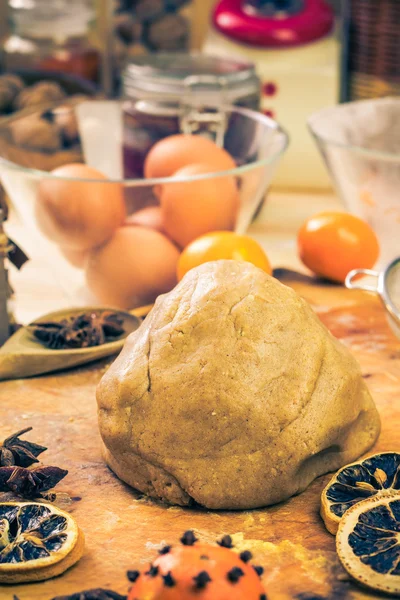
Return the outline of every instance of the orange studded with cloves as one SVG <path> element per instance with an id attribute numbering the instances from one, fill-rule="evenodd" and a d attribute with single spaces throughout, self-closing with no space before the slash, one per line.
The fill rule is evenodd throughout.
<path id="1" fill-rule="evenodd" d="M 185 533 L 181 539 L 181 545 L 167 546 L 161 549 L 157 558 L 142 573 L 138 571 L 128 571 L 128 577 L 133 584 L 128 595 L 128 600 L 253 600 L 266 600 L 267 596 L 260 580 L 263 571 L 262 567 L 256 567 L 251 564 L 252 554 L 248 551 L 243 552 L 239 555 L 232 550 L 233 545 L 230 536 L 226 536 L 215 546 L 199 542 L 191 531 Z"/>

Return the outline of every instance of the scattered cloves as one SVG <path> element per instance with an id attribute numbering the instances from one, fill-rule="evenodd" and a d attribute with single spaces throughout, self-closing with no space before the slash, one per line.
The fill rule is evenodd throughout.
<path id="1" fill-rule="evenodd" d="M 210 576 L 207 571 L 201 571 L 198 575 L 193 578 L 193 579 L 195 583 L 195 589 L 200 590 L 205 588 L 212 580 Z"/>
<path id="2" fill-rule="evenodd" d="M 225 535 L 221 540 L 217 542 L 218 545 L 225 548 L 230 549 L 234 548 L 233 547 L 233 542 L 231 536 L 227 535 Z"/>
<path id="3" fill-rule="evenodd" d="M 188 546 L 192 546 L 198 541 L 196 537 L 195 536 L 194 532 L 189 530 L 184 533 L 180 541 L 183 545 Z"/>
<path id="4" fill-rule="evenodd" d="M 243 570 L 239 567 L 233 567 L 227 574 L 227 576 L 228 580 L 232 583 L 237 583 L 244 574 Z"/>
<path id="5" fill-rule="evenodd" d="M 176 584 L 176 582 L 171 573 L 172 572 L 168 572 L 167 575 L 163 575 L 162 577 L 164 582 L 165 587 L 173 588 Z"/>

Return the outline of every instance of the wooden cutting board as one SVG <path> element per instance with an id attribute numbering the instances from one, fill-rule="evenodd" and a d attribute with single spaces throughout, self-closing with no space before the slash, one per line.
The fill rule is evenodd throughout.
<path id="1" fill-rule="evenodd" d="M 43 462 L 69 469 L 69 476 L 59 485 L 60 491 L 67 491 L 74 499 L 70 509 L 86 534 L 86 551 L 80 563 L 59 578 L 42 583 L 0 588 L 0 600 L 13 600 L 14 593 L 20 600 L 49 600 L 56 596 L 99 587 L 126 593 L 128 585 L 125 576 L 125 570 L 145 565 L 154 555 L 160 543 L 175 543 L 185 529 L 195 529 L 200 537 L 212 541 L 226 533 L 233 534 L 240 547 L 252 549 L 258 563 L 265 567 L 264 579 L 269 600 L 321 600 L 362 599 L 378 597 L 351 583 L 337 561 L 333 537 L 326 532 L 319 516 L 319 497 L 329 476 L 319 478 L 302 494 L 283 504 L 262 510 L 239 512 L 212 512 L 168 507 L 142 497 L 117 480 L 104 464 L 100 455 L 96 413 L 95 389 L 108 364 L 104 362 L 90 367 L 36 379 L 0 383 L 0 438 L 27 426 L 35 427 L 29 439 L 48 446 L 49 450 L 43 455 Z M 328 328 L 351 349 L 361 364 L 363 374 L 375 399 L 382 417 L 383 429 L 376 451 L 400 450 L 400 343 L 389 330 L 380 302 L 368 294 L 347 291 L 337 286 L 311 284 L 307 278 L 280 271 L 280 278 L 291 285 L 313 305 Z"/>

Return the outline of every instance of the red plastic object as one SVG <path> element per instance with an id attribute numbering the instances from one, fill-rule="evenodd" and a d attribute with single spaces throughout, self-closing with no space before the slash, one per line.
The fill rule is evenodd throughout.
<path id="1" fill-rule="evenodd" d="M 318 40 L 332 31 L 334 24 L 334 14 L 332 8 L 323 0 L 305 0 L 302 10 L 296 13 L 285 16 L 278 12 L 276 18 L 250 14 L 244 10 L 245 0 L 221 0 L 214 11 L 213 22 L 218 31 L 230 38 L 249 45 L 270 48 L 285 48 L 298 46 Z"/>

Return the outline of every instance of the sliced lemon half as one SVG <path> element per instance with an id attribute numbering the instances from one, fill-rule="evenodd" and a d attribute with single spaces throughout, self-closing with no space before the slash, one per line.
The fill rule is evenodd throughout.
<path id="1" fill-rule="evenodd" d="M 78 561 L 82 557 L 84 546 L 84 537 L 75 520 L 67 513 L 50 504 L 31 502 L 8 502 L 0 504 L 0 583 L 18 583 L 45 580 L 59 575 Z"/>
<path id="2" fill-rule="evenodd" d="M 392 492 L 384 497 L 374 496 L 355 505 L 345 513 L 340 523 L 336 539 L 336 548 L 341 562 L 350 575 L 361 583 L 375 590 L 387 593 L 392 596 L 400 596 L 400 492 Z"/>
<path id="3" fill-rule="evenodd" d="M 321 501 L 321 515 L 328 530 L 331 534 L 336 534 L 341 519 L 347 510 L 365 499 L 377 496 L 382 497 L 397 489 L 400 493 L 400 454 L 395 452 L 388 452 L 374 455 L 362 461 L 353 463 L 344 467 L 336 473 L 322 492 Z"/>

